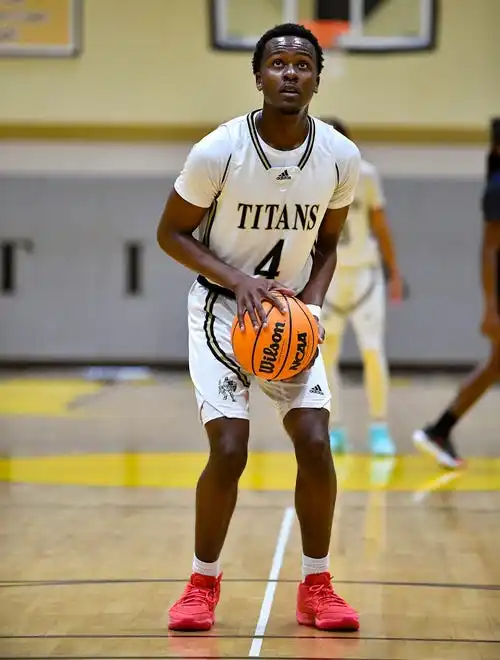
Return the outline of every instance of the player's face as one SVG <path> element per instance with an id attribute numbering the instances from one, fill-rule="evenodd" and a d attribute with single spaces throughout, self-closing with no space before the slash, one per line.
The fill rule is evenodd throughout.
<path id="1" fill-rule="evenodd" d="M 309 104 L 318 87 L 319 81 L 317 69 L 316 55 L 313 45 L 307 40 L 301 37 L 287 36 L 272 39 L 267 43 L 263 55 L 260 72 L 256 74 L 257 88 L 262 91 L 266 103 L 279 109 L 286 114 L 294 114 L 298 113 Z"/>

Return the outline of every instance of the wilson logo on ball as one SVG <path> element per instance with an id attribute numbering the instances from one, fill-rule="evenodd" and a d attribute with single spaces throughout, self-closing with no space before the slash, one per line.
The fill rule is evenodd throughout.
<path id="1" fill-rule="evenodd" d="M 234 355 L 241 368 L 248 373 L 268 381 L 285 380 L 296 376 L 309 366 L 316 352 L 319 340 L 317 322 L 305 304 L 297 298 L 277 294 L 285 304 L 287 310 L 283 313 L 268 301 L 261 302 L 267 316 L 267 327 L 261 326 L 255 330 L 248 314 L 244 314 L 244 330 L 240 329 L 237 317 L 233 319 L 231 338 Z"/>
<path id="2" fill-rule="evenodd" d="M 281 345 L 285 328 L 285 322 L 278 322 L 274 325 L 272 337 L 271 336 L 272 342 L 270 345 L 264 347 L 262 351 L 263 355 L 260 363 L 259 370 L 266 374 L 272 374 L 275 368 Z"/>

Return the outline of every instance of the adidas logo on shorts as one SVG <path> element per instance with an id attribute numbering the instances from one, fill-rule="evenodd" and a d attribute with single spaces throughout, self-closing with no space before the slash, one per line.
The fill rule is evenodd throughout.
<path id="1" fill-rule="evenodd" d="M 321 385 L 314 385 L 309 391 L 309 392 L 315 394 L 322 395 L 324 394 L 320 386 Z"/>
<path id="2" fill-rule="evenodd" d="M 289 174 L 286 168 L 282 173 L 277 176 L 276 179 L 277 181 L 290 180 L 291 180 L 292 177 Z"/>

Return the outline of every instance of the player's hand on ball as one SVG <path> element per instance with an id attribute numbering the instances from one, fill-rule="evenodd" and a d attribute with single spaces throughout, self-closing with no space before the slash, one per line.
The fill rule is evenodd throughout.
<path id="1" fill-rule="evenodd" d="M 238 320 L 241 330 L 244 330 L 244 316 L 247 311 L 253 326 L 256 330 L 261 324 L 267 328 L 267 316 L 261 301 L 266 300 L 275 306 L 284 314 L 287 309 L 283 302 L 275 293 L 291 296 L 295 295 L 294 291 L 274 280 L 269 280 L 261 278 L 255 278 L 248 276 L 243 276 L 234 289 L 237 305 L 237 312 Z"/>

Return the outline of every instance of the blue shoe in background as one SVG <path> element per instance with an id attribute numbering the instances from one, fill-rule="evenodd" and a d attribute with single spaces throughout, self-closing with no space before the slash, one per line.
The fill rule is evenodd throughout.
<path id="1" fill-rule="evenodd" d="M 385 423 L 371 423 L 369 431 L 369 436 L 370 448 L 373 455 L 384 457 L 396 455 L 396 448 Z"/>
<path id="2" fill-rule="evenodd" d="M 348 450 L 347 435 L 345 429 L 341 427 L 336 427 L 330 431 L 329 437 L 330 439 L 330 447 L 332 452 L 339 454 L 344 453 Z"/>

